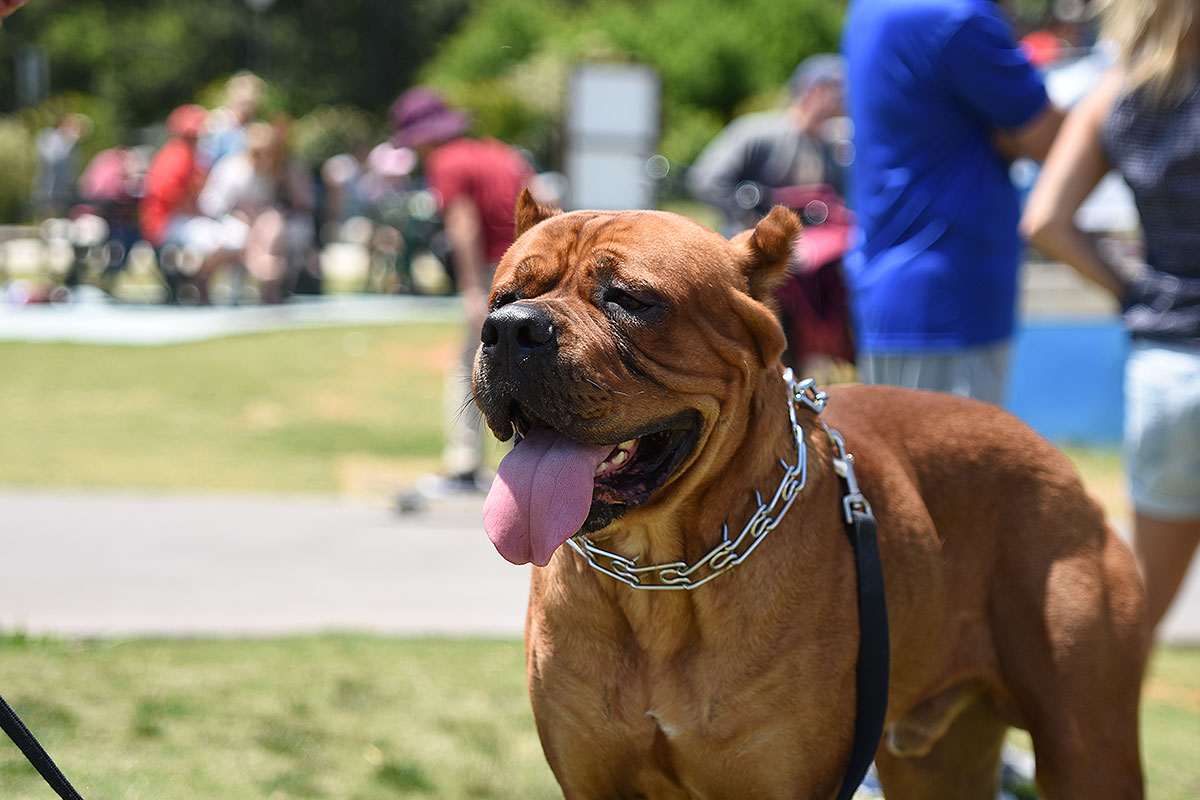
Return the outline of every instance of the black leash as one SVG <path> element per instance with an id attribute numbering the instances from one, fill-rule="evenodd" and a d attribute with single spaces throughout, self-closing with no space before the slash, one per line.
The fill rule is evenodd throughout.
<path id="1" fill-rule="evenodd" d="M 858 600 L 860 640 L 856 669 L 857 702 L 854 740 L 849 764 L 836 800 L 850 800 L 866 776 L 882 738 L 888 699 L 890 656 L 889 634 L 881 559 L 878 547 L 876 520 L 865 500 L 861 507 L 847 508 L 847 515 L 851 517 L 846 526 L 847 534 L 855 554 L 858 583 Z"/>
<path id="2" fill-rule="evenodd" d="M 62 800 L 83 800 L 82 796 L 73 787 L 31 732 L 5 700 L 0 695 L 0 726 L 18 747 L 43 778 Z"/>

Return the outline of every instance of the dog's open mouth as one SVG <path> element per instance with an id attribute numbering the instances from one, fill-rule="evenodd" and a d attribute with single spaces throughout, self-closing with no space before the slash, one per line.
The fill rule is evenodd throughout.
<path id="1" fill-rule="evenodd" d="M 513 563 L 546 565 L 554 551 L 575 533 L 600 530 L 629 510 L 643 504 L 670 479 L 691 452 L 697 437 L 698 423 L 694 414 L 686 414 L 634 433 L 618 444 L 593 445 L 578 441 L 540 422 L 523 409 L 512 416 L 522 439 L 502 462 L 484 508 L 485 530 L 501 554 Z"/>
<path id="2" fill-rule="evenodd" d="M 652 493 L 663 485 L 690 450 L 695 426 L 689 418 L 662 423 L 650 432 L 644 432 L 615 445 L 595 469 L 594 482 L 594 500 L 607 503 L 635 507 L 645 503 Z M 531 423 L 529 415 L 522 411 L 515 418 L 517 432 L 522 439 L 528 438 L 531 430 L 545 426 L 540 423 Z M 587 526 L 586 530 L 598 530 L 596 526 Z"/>

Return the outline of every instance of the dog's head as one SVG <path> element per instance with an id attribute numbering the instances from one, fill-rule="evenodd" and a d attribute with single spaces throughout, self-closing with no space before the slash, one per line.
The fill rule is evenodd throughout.
<path id="1" fill-rule="evenodd" d="M 772 288 L 785 276 L 800 226 L 795 213 L 777 207 L 756 228 L 730 240 L 682 216 L 648 211 L 562 213 L 540 205 L 526 192 L 517 204 L 517 240 L 501 261 L 494 280 L 474 371 L 474 396 L 492 431 L 503 441 L 517 433 L 522 439 L 503 461 L 485 507 L 485 528 L 501 553 L 512 562 L 545 565 L 558 547 L 575 533 L 599 531 L 629 512 L 650 511 L 686 481 L 684 476 L 712 474 L 730 454 L 720 432 L 749 414 L 754 389 L 763 370 L 777 370 L 784 343 L 783 333 L 768 305 Z"/>

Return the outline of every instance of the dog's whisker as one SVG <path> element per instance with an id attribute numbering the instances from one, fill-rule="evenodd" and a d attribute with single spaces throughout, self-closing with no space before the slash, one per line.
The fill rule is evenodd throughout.
<path id="1" fill-rule="evenodd" d="M 590 378 L 585 377 L 584 380 L 602 391 L 608 393 L 623 397 L 629 397 L 629 394 L 609 388 Z"/>
<path id="2" fill-rule="evenodd" d="M 476 396 L 473 392 L 469 392 L 467 397 L 459 405 L 455 412 L 455 420 L 461 420 L 466 415 L 471 413 L 481 417 L 482 415 L 476 403 Z"/>

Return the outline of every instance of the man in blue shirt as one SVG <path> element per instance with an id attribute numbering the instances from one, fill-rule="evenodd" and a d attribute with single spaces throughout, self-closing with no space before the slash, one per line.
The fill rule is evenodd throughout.
<path id="1" fill-rule="evenodd" d="M 843 32 L 843 49 L 847 58 L 849 111 L 854 124 L 856 158 L 849 197 L 862 225 L 857 245 L 844 264 L 852 293 L 861 380 L 954 392 L 998 403 L 1003 400 L 1008 347 L 1015 321 L 1020 250 L 1017 194 L 1008 176 L 1009 161 L 1022 155 L 1043 159 L 1063 117 L 1047 98 L 1042 80 L 1018 48 L 1011 27 L 992 0 L 851 0 Z"/>

